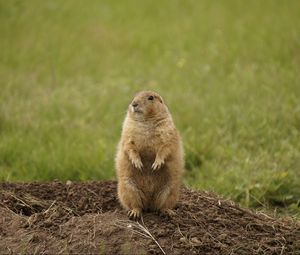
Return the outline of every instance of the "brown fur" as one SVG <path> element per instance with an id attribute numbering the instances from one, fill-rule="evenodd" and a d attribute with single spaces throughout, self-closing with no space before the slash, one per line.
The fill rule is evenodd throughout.
<path id="1" fill-rule="evenodd" d="M 122 133 L 116 157 L 116 165 L 118 181 L 118 197 L 123 207 L 129 211 L 129 217 L 138 218 L 143 210 L 160 211 L 167 211 L 175 206 L 179 196 L 179 190 L 184 166 L 183 151 L 180 136 L 177 131 L 167 107 L 160 96 L 156 92 L 144 91 L 137 94 L 130 105 L 125 119 L 123 125 Z M 149 96 L 153 96 L 153 100 L 149 100 Z"/>

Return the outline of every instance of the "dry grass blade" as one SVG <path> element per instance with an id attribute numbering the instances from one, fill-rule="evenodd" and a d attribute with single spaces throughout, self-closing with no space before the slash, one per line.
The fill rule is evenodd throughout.
<path id="1" fill-rule="evenodd" d="M 151 239 L 155 242 L 162 252 L 163 254 L 167 254 L 165 252 L 157 241 L 153 236 L 145 225 L 143 221 L 143 217 L 142 219 L 143 225 L 141 225 L 138 221 L 137 223 L 140 228 L 151 237 Z"/>
<path id="2" fill-rule="evenodd" d="M 18 201 L 22 206 L 27 207 L 31 209 L 34 209 L 30 206 L 32 205 L 27 204 L 25 201 L 18 197 L 12 192 L 4 191 L 0 191 L 5 195 L 6 195 L 10 196 Z"/>
<path id="3" fill-rule="evenodd" d="M 56 202 L 56 200 L 54 200 L 48 208 L 48 209 L 45 210 L 44 213 L 45 214 L 49 212 L 49 211 Z"/>
<path id="4" fill-rule="evenodd" d="M 140 236 L 148 238 L 150 237 L 148 236 L 139 230 L 140 229 L 136 226 L 135 222 L 134 222 L 127 220 L 119 220 L 117 221 L 116 221 L 114 225 L 121 228 L 128 229 L 134 233 Z"/>
<path id="5" fill-rule="evenodd" d="M 24 195 L 19 196 L 13 192 L 5 191 L 1 191 L 2 194 L 9 196 L 15 199 L 21 206 L 29 208 L 32 210 L 34 210 L 34 206 L 39 206 L 37 207 L 45 208 L 50 205 L 49 204 L 49 203 L 36 197 L 31 195 L 27 193 L 23 194 Z"/>
<path id="6" fill-rule="evenodd" d="M 125 228 L 131 230 L 132 232 L 144 237 L 152 239 L 159 248 L 164 255 L 166 254 L 165 252 L 158 242 L 153 236 L 145 225 L 143 221 L 142 219 L 142 221 L 143 225 L 138 222 L 134 222 L 127 220 L 120 220 L 116 222 L 115 221 L 115 225 L 119 227 Z"/>

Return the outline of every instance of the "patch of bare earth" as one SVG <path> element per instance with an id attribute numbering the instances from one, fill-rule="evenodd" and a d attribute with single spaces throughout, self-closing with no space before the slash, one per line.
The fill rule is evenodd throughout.
<path id="1" fill-rule="evenodd" d="M 278 254 L 300 254 L 300 223 L 294 220 L 274 218 L 265 214 L 242 208 L 231 201 L 222 199 L 211 193 L 194 191 L 182 187 L 182 196 L 173 216 L 161 216 L 154 213 L 145 213 L 139 222 L 129 221 L 125 212 L 120 206 L 116 197 L 116 181 L 100 181 L 98 182 L 72 183 L 55 182 L 49 183 L 0 183 L 0 254 L 133 254 Z"/>

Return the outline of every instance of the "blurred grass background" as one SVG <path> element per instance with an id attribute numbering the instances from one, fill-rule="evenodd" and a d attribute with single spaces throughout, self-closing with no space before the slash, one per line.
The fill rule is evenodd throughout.
<path id="1" fill-rule="evenodd" d="M 186 152 L 186 166 L 185 183 L 195 188 L 212 190 L 239 202 L 244 206 L 282 208 L 293 215 L 299 213 L 300 195 L 300 67 L 300 2 L 296 0 L 212 1 L 165 0 L 161 1 L 60 0 L 0 0 L 0 181 L 41 181 L 57 179 L 85 180 L 115 178 L 114 165 L 114 156 L 127 106 L 136 91 L 147 89 L 155 90 L 165 98 L 183 138 Z"/>

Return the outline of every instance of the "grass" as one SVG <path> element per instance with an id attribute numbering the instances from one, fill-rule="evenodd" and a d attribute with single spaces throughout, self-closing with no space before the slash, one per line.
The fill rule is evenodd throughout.
<path id="1" fill-rule="evenodd" d="M 246 206 L 271 206 L 288 207 L 290 214 L 299 213 L 300 193 L 300 57 L 300 1 L 256 1 L 244 2 L 231 0 L 225 1 L 97 1 L 91 0 L 87 2 L 77 0 L 53 1 L 48 0 L 8 1 L 0 0 L 0 180 L 5 181 L 81 180 L 114 178 L 114 155 L 127 105 L 136 91 L 146 89 L 158 91 L 166 100 L 184 140 L 186 155 L 186 168 L 185 183 L 196 188 L 213 190 Z"/>

